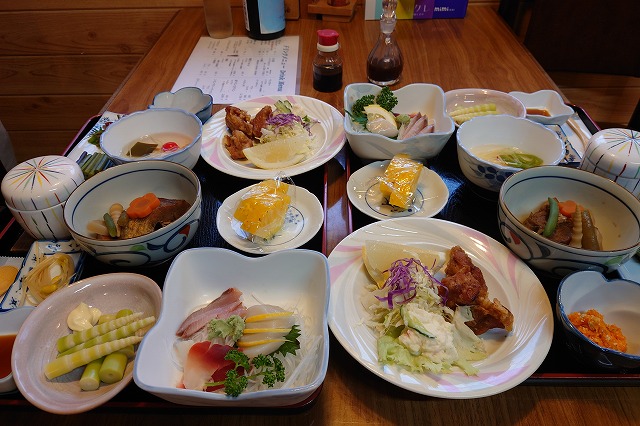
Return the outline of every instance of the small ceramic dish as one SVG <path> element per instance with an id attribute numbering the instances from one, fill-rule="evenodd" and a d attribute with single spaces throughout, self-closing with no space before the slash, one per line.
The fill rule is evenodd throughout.
<path id="1" fill-rule="evenodd" d="M 174 260 L 164 281 L 162 314 L 157 324 L 147 333 L 139 348 L 134 369 L 134 380 L 138 387 L 168 401 L 179 404 L 218 407 L 282 407 L 296 405 L 308 399 L 323 383 L 327 371 L 329 352 L 329 337 L 327 325 L 327 313 L 329 297 L 329 274 L 327 258 L 316 251 L 296 249 L 283 251 L 260 257 L 249 257 L 230 250 L 218 248 L 195 248 L 181 252 Z M 300 321 L 300 348 L 296 353 L 302 356 L 298 364 L 286 368 L 284 383 L 265 390 L 243 392 L 235 398 L 222 393 L 182 388 L 183 375 L 174 344 L 178 342 L 175 331 L 191 313 L 209 303 L 232 286 L 242 293 L 240 299 L 245 307 L 261 304 L 271 304 L 294 312 Z"/>
<path id="2" fill-rule="evenodd" d="M 36 254 L 38 251 L 45 256 L 50 256 L 56 253 L 62 253 L 67 254 L 73 259 L 75 272 L 71 279 L 71 283 L 75 282 L 79 276 L 84 265 L 85 253 L 77 242 L 72 240 L 38 240 L 33 242 L 29 250 L 22 263 L 15 281 L 12 285 L 0 300 L 0 312 L 11 310 L 22 306 L 21 301 L 24 300 L 24 306 L 35 306 L 37 303 L 28 297 L 23 297 L 23 292 L 22 283 L 27 274 L 36 266 L 37 262 Z"/>
<path id="3" fill-rule="evenodd" d="M 0 394 L 5 393 L 12 392 L 17 389 L 11 370 L 11 353 L 14 340 L 11 340 L 11 336 L 15 339 L 22 324 L 35 308 L 30 306 L 26 306 L 9 311 L 0 313 L 0 336 L 4 337 L 0 348 L 0 352 L 2 356 L 0 360 Z M 5 335 L 10 341 L 4 341 Z"/>
<path id="4" fill-rule="evenodd" d="M 211 117 L 212 113 L 213 98 L 211 95 L 203 93 L 201 89 L 197 87 L 185 87 L 173 92 L 167 91 L 156 94 L 149 108 L 175 108 L 183 110 L 196 115 L 203 124 Z"/>
<path id="5" fill-rule="evenodd" d="M 379 189 L 380 183 L 377 178 L 383 176 L 390 160 L 373 162 L 361 168 L 350 176 L 347 185 L 347 194 L 352 205 L 365 214 L 375 219 L 383 220 L 391 218 L 411 216 L 420 217 L 431 217 L 439 213 L 446 204 L 449 196 L 449 192 L 447 186 L 437 173 L 425 167 L 422 171 L 418 182 L 417 193 L 410 209 L 402 210 L 390 205 L 382 195 Z"/>
<path id="6" fill-rule="evenodd" d="M 637 308 L 640 301 L 640 284 L 633 281 L 618 279 L 607 280 L 601 273 L 593 271 L 580 271 L 566 276 L 561 282 L 558 288 L 557 295 L 556 314 L 561 323 L 566 338 L 565 343 L 573 353 L 579 362 L 607 370 L 624 370 L 640 368 L 640 313 Z M 583 313 L 593 308 L 602 315 L 605 323 L 619 327 L 627 342 L 627 351 L 623 352 L 600 346 L 586 336 L 570 321 L 568 316 L 574 312 Z"/>
<path id="7" fill-rule="evenodd" d="M 574 114 L 574 110 L 570 106 L 566 105 L 562 97 L 558 92 L 551 90 L 541 90 L 536 92 L 530 93 L 521 92 L 517 91 L 509 92 L 509 94 L 519 100 L 524 104 L 526 111 L 526 118 L 547 125 L 562 125 Z"/>
<path id="8" fill-rule="evenodd" d="M 526 114 L 525 107 L 522 102 L 511 95 L 501 91 L 486 89 L 470 88 L 452 90 L 445 93 L 445 108 L 447 115 L 458 109 L 472 107 L 485 104 L 495 104 L 497 113 L 503 115 L 508 115 L 516 117 L 524 118 Z M 461 125 L 454 121 L 457 128 Z"/>
<path id="9" fill-rule="evenodd" d="M 99 389 L 92 391 L 82 391 L 78 382 L 83 372 L 83 368 L 77 368 L 71 372 L 49 381 L 43 373 L 44 366 L 57 357 L 56 341 L 61 337 L 70 333 L 66 323 L 68 314 L 82 302 L 99 309 L 105 313 L 113 313 L 126 308 L 136 312 L 142 312 L 144 316 L 154 315 L 157 319 L 160 312 L 162 293 L 159 286 L 149 278 L 138 274 L 126 273 L 113 273 L 88 278 L 80 281 L 55 293 L 40 304 L 26 320 L 22 326 L 16 339 L 12 355 L 12 369 L 18 389 L 29 402 L 42 410 L 56 414 L 73 414 L 88 411 L 108 401 L 126 387 L 132 378 L 134 361 L 129 360 L 123 380 L 112 384 L 101 383 Z"/>
<path id="10" fill-rule="evenodd" d="M 271 240 L 265 240 L 260 243 L 251 241 L 240 227 L 240 223 L 232 217 L 237 204 L 250 187 L 245 188 L 226 198 L 218 210 L 216 220 L 217 229 L 225 241 L 234 247 L 248 253 L 254 253 L 266 254 L 287 249 L 298 248 L 315 236 L 322 226 L 324 219 L 323 208 L 317 197 L 304 188 L 291 185 L 289 191 L 292 201 L 287 212 L 283 228 Z"/>

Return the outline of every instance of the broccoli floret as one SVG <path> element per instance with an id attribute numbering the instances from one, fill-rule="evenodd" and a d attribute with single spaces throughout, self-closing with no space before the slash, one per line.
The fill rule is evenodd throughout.
<path id="1" fill-rule="evenodd" d="M 376 97 L 376 103 L 386 110 L 391 112 L 398 102 L 397 98 L 388 86 L 384 86 Z"/>

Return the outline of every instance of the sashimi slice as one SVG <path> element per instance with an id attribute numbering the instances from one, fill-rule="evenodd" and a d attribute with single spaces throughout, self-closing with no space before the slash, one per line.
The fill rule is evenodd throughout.
<path id="1" fill-rule="evenodd" d="M 243 293 L 235 288 L 228 288 L 221 295 L 206 306 L 197 310 L 192 313 L 185 319 L 176 332 L 176 335 L 183 338 L 188 338 L 204 327 L 213 318 L 224 319 L 232 315 L 238 315 L 243 316 L 246 309 L 240 299 Z"/>
<path id="2" fill-rule="evenodd" d="M 183 380 L 182 385 L 187 389 L 213 391 L 224 386 L 206 387 L 207 382 L 223 381 L 227 372 L 235 366 L 235 363 L 224 359 L 226 353 L 234 348 L 226 345 L 211 344 L 209 341 L 194 343 L 188 353 L 184 366 Z"/>

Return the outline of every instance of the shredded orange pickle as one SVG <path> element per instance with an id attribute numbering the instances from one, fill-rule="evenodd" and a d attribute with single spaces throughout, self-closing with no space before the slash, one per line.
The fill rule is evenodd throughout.
<path id="1" fill-rule="evenodd" d="M 603 315 L 594 309 L 589 309 L 584 313 L 578 312 L 574 312 L 568 315 L 569 320 L 576 328 L 593 342 L 600 346 L 622 352 L 626 352 L 627 348 L 627 344 L 626 339 L 619 327 L 614 324 L 609 324 L 605 323 Z"/>

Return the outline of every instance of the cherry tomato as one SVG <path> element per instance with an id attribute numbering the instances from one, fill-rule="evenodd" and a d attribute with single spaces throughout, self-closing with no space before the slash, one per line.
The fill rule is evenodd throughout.
<path id="1" fill-rule="evenodd" d="M 174 151 L 179 149 L 179 145 L 177 143 L 173 142 L 168 142 L 164 144 L 163 144 L 161 148 L 163 152 L 167 152 Z"/>

